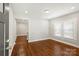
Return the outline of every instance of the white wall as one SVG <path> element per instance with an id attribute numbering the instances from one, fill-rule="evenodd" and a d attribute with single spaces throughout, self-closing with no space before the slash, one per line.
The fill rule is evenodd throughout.
<path id="1" fill-rule="evenodd" d="M 66 15 L 53 19 L 51 19 L 50 24 L 50 30 L 51 38 L 55 38 L 57 40 L 69 43 L 73 44 L 77 46 L 79 46 L 79 12 L 75 13 L 74 13 L 67 15 Z M 77 34 L 77 38 L 76 36 L 75 40 L 68 39 L 56 37 L 53 35 L 53 25 L 51 25 L 55 22 L 53 21 L 60 21 L 60 22 L 65 20 L 69 20 L 67 19 L 73 19 L 77 20 L 75 24 L 75 29 L 76 27 L 75 33 Z M 78 25 L 77 23 L 78 21 Z"/>
<path id="2" fill-rule="evenodd" d="M 48 36 L 49 32 L 48 34 L 48 20 L 29 20 L 29 41 L 33 40 L 37 40 L 41 39 L 48 38 L 49 34 Z"/>
<path id="3" fill-rule="evenodd" d="M 18 23 L 18 21 L 16 27 L 17 25 L 17 36 L 27 35 L 28 30 L 27 29 L 28 24 L 26 23 Z"/>
<path id="4" fill-rule="evenodd" d="M 16 21 L 13 15 L 13 12 L 11 7 L 10 6 L 9 13 L 9 41 L 10 39 L 9 44 L 10 49 L 9 50 L 9 54 L 11 54 L 12 49 L 16 39 Z"/>

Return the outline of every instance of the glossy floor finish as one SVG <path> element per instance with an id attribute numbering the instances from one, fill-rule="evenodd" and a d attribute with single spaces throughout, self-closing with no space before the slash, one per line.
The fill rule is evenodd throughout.
<path id="1" fill-rule="evenodd" d="M 50 40 L 52 39 L 48 39 L 40 41 L 39 41 L 28 43 L 28 39 L 27 41 L 25 36 L 19 36 L 21 37 L 17 37 L 16 43 L 14 47 L 12 52 L 12 56 L 75 56 L 79 55 L 79 49 L 75 47 L 64 44 L 56 41 Z"/>
<path id="2" fill-rule="evenodd" d="M 27 39 L 26 41 L 26 36 L 18 36 L 16 40 L 16 43 L 14 47 L 12 52 L 12 56 L 27 56 L 31 54 L 29 50 L 28 43 Z"/>
<path id="3" fill-rule="evenodd" d="M 31 55 L 35 55 L 40 56 L 40 55 L 45 56 L 74 56 L 79 55 L 78 48 L 73 47 L 59 42 L 48 39 L 49 40 L 45 40 L 31 43 L 30 44 L 32 51 L 33 54 Z"/>

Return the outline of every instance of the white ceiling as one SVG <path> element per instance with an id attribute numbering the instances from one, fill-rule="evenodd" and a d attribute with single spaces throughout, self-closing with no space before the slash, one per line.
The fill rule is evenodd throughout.
<path id="1" fill-rule="evenodd" d="M 57 17 L 70 13 L 75 12 L 79 10 L 79 4 L 77 3 L 13 3 L 12 6 L 14 14 L 16 18 L 30 19 L 48 19 Z M 44 13 L 44 10 L 48 10 L 50 12 L 46 14 L 47 13 Z M 26 15 L 25 12 L 27 9 L 28 13 Z M 70 8 L 75 7 L 75 9 L 72 9 Z"/>

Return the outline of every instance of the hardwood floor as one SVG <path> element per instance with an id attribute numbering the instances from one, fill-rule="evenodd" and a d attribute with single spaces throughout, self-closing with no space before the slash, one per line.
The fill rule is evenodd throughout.
<path id="1" fill-rule="evenodd" d="M 31 55 L 30 51 L 29 50 L 28 44 L 28 40 L 26 40 L 26 36 L 18 36 L 16 40 L 16 43 L 14 47 L 12 52 L 12 56 L 26 56 Z"/>
<path id="2" fill-rule="evenodd" d="M 79 55 L 79 53 L 77 51 L 78 48 L 73 47 L 62 43 L 51 40 L 43 40 L 45 41 L 41 41 L 30 43 L 31 48 L 33 52 L 33 55 L 37 55 L 40 56 L 38 55 L 47 56 L 69 56 L 73 55 L 71 56 Z"/>
<path id="3" fill-rule="evenodd" d="M 79 48 L 74 47 L 69 45 L 66 45 L 66 44 L 55 41 L 54 41 L 50 39 L 39 41 L 28 43 L 28 40 L 26 40 L 26 36 L 19 36 L 21 37 L 17 37 L 15 46 L 14 47 L 12 52 L 12 56 L 79 56 Z"/>

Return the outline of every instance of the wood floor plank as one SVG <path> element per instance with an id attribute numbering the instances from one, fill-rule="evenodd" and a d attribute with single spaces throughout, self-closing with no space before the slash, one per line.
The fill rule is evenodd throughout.
<path id="1" fill-rule="evenodd" d="M 21 37 L 17 37 L 15 46 L 14 47 L 12 52 L 12 56 L 79 56 L 79 48 L 74 47 L 66 44 L 62 43 L 49 39 L 44 40 L 40 41 L 39 41 L 28 43 L 28 39 L 27 41 L 26 36 L 19 36 Z"/>

